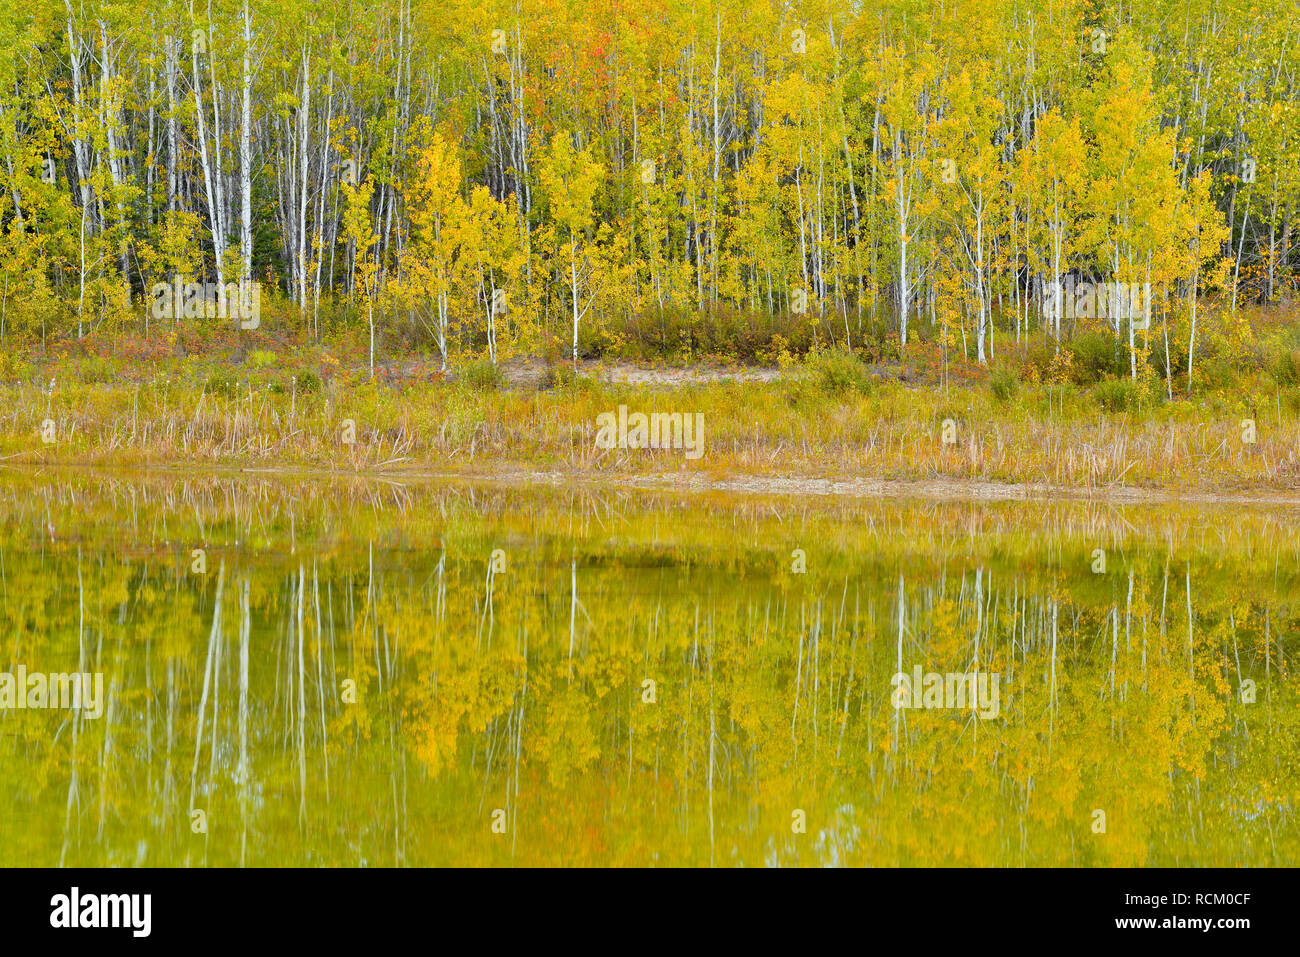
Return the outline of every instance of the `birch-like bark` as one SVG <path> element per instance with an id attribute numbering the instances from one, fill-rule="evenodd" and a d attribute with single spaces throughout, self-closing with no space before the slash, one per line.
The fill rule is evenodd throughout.
<path id="1" fill-rule="evenodd" d="M 240 237 L 241 254 L 240 275 L 241 284 L 251 279 L 252 253 L 252 208 L 251 189 L 252 167 L 251 136 L 251 107 L 252 83 L 250 59 L 252 42 L 249 0 L 243 0 L 243 48 L 241 85 L 242 89 L 241 108 L 240 157 L 241 232 Z"/>
<path id="2" fill-rule="evenodd" d="M 219 149 L 214 141 L 213 153 L 209 152 L 205 113 L 203 104 L 201 75 L 199 69 L 198 44 L 191 41 L 192 77 L 200 162 L 203 172 L 206 198 L 209 211 L 209 222 L 215 260 L 215 269 L 218 283 L 224 285 L 224 269 L 226 249 L 221 200 L 220 161 Z M 214 119 L 216 127 L 214 138 L 219 141 L 219 123 Z M 214 106 L 216 102 L 216 90 L 213 94 Z"/>

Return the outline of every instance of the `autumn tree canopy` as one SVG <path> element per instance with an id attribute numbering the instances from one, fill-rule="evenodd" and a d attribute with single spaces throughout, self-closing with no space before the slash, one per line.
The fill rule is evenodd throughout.
<path id="1" fill-rule="evenodd" d="M 850 347 L 868 322 L 893 328 L 899 340 L 960 338 L 981 362 L 991 355 L 994 331 L 1058 339 L 1073 326 L 1043 312 L 1038 289 L 1065 274 L 1151 286 L 1155 322 L 1171 324 L 1185 353 L 1194 349 L 1197 294 L 1273 299 L 1293 284 L 1293 225 L 1300 188 L 1294 6 L 1287 0 L 1157 0 L 1136 4 L 1019 0 L 919 6 L 909 1 L 614 5 L 585 0 L 474 3 L 376 0 L 347 5 L 221 0 L 206 4 L 36 1 L 0 14 L 0 130 L 2 335 L 76 335 L 148 319 L 142 306 L 152 285 L 178 275 L 222 282 L 255 281 L 294 304 L 301 324 L 319 336 L 322 310 L 341 303 L 375 336 L 396 323 L 423 330 L 445 359 L 452 331 L 496 361 L 497 349 L 556 335 L 571 344 L 619 319 L 670 308 L 793 314 Z M 1108 324 L 1136 358 L 1143 331 L 1120 316 Z"/>

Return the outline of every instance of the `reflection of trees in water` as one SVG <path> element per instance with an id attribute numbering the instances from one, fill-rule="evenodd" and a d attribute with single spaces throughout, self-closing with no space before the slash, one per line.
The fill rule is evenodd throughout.
<path id="1" fill-rule="evenodd" d="M 813 509 L 776 502 L 700 504 L 657 496 L 424 492 L 364 508 L 365 495 L 276 488 L 207 496 L 125 486 L 18 495 L 3 534 L 0 618 L 6 662 L 47 670 L 104 670 L 111 701 L 97 722 L 53 710 L 0 716 L 0 786 L 13 813 L 0 826 L 8 863 L 652 863 L 1260 864 L 1296 859 L 1297 714 L 1293 668 L 1295 557 L 1288 528 L 1251 514 L 1231 523 L 1176 509 L 1131 515 L 1083 506 L 1008 508 L 903 504 Z M 1000 717 L 982 721 L 968 710 L 894 710 L 890 680 L 900 666 L 942 672 L 995 671 L 1003 676 Z M 207 576 L 189 574 L 192 543 L 211 552 Z M 787 557 L 794 546 L 808 551 L 808 573 L 793 574 Z M 1109 552 L 1106 574 L 1089 568 L 1097 546 Z M 1245 680 L 1257 682 L 1256 702 L 1240 701 Z M 1106 834 L 1093 834 L 1094 810 L 1105 811 Z M 791 832 L 794 811 L 805 812 L 806 834 Z M 208 833 L 193 833 L 193 811 L 202 811 Z M 505 568 L 491 569 L 492 549 L 505 551 Z"/>

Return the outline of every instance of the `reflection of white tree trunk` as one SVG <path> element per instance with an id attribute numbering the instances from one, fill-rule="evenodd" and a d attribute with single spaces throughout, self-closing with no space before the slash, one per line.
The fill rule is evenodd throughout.
<path id="1" fill-rule="evenodd" d="M 366 623 L 370 623 L 375 600 L 374 587 L 373 556 L 373 542 L 369 542 L 368 557 L 369 574 L 367 590 Z M 382 662 L 379 655 L 379 644 L 377 623 L 373 623 L 374 645 L 378 687 L 381 695 L 383 694 L 383 673 Z"/>
<path id="2" fill-rule="evenodd" d="M 820 635 L 822 627 L 823 601 L 819 598 L 817 606 L 817 616 L 812 636 L 813 678 L 813 683 L 812 725 L 814 737 L 813 745 L 814 765 L 813 774 L 814 788 L 816 781 L 816 761 L 818 752 L 819 672 Z"/>
<path id="3" fill-rule="evenodd" d="M 1117 659 L 1118 631 L 1118 610 L 1117 605 L 1113 604 L 1110 616 L 1112 624 L 1112 651 L 1109 678 L 1110 689 L 1111 731 L 1114 735 L 1115 718 L 1114 713 L 1115 687 L 1115 674 Z"/>
<path id="4" fill-rule="evenodd" d="M 77 797 L 78 781 L 77 766 L 78 736 L 80 720 L 80 710 L 73 712 L 72 723 L 72 744 L 70 762 L 70 779 L 65 811 L 64 833 L 59 866 L 64 867 L 68 845 L 71 809 Z M 79 547 L 78 553 L 79 626 L 78 637 L 79 656 L 78 661 L 78 673 L 85 673 L 84 634 L 84 589 L 81 568 L 81 555 Z"/>
<path id="5" fill-rule="evenodd" d="M 576 556 L 571 559 L 571 608 L 570 631 L 568 653 L 568 676 L 570 683 L 572 679 L 572 662 L 575 634 L 577 601 L 576 578 Z"/>
<path id="6" fill-rule="evenodd" d="M 325 794 L 327 803 L 330 796 L 328 746 L 328 736 L 325 712 L 323 669 L 324 634 L 322 627 L 317 565 L 313 560 L 313 594 L 314 598 L 317 642 L 316 647 L 316 656 L 317 678 L 322 740 L 321 745 L 324 770 Z"/>
<path id="7" fill-rule="evenodd" d="M 241 594 L 241 617 L 239 667 L 239 763 L 238 780 L 240 789 L 241 837 L 240 865 L 246 866 L 247 808 L 249 781 L 249 771 L 247 745 L 249 645 L 250 625 L 249 594 L 250 584 L 246 577 Z"/>
<path id="8" fill-rule="evenodd" d="M 972 671 L 977 675 L 979 671 L 979 639 L 984 626 L 983 581 L 983 568 L 976 568 L 975 584 L 975 599 L 977 620 L 973 644 L 974 648 L 974 655 Z M 977 694 L 972 694 L 971 707 L 972 715 L 978 711 L 978 698 Z M 973 741 L 977 741 L 979 724 L 977 719 L 974 723 L 974 730 Z M 992 592 L 991 582 L 990 591 Z"/>
<path id="9" fill-rule="evenodd" d="M 208 784 L 210 789 L 214 777 L 216 753 L 218 749 L 219 722 L 218 718 L 220 697 L 221 664 L 223 659 L 224 647 L 224 638 L 223 631 L 218 627 L 215 631 L 215 650 L 212 671 L 213 686 L 212 701 L 212 726 L 209 755 L 209 767 Z"/>
<path id="10" fill-rule="evenodd" d="M 485 602 L 479 623 L 476 648 L 481 650 L 482 644 L 483 627 L 486 621 L 487 629 L 487 644 L 489 651 L 494 622 L 494 594 L 495 572 L 494 562 L 490 556 L 489 558 L 485 582 Z"/>
<path id="11" fill-rule="evenodd" d="M 169 820 L 171 803 L 174 799 L 175 787 L 172 759 L 174 736 L 176 697 L 174 659 L 169 659 L 167 671 L 166 753 L 166 760 L 163 778 L 163 820 L 165 825 Z"/>
<path id="12" fill-rule="evenodd" d="M 1051 679 L 1049 695 L 1049 760 L 1050 758 L 1052 738 L 1054 730 L 1054 717 L 1056 693 L 1056 662 L 1058 627 L 1058 604 L 1052 600 L 1052 635 L 1051 658 Z"/>
<path id="13" fill-rule="evenodd" d="M 191 775 L 191 781 L 188 810 L 194 810 L 194 798 L 198 763 L 202 745 L 204 720 L 211 686 L 215 651 L 220 629 L 220 620 L 224 579 L 224 558 L 220 564 L 214 605 L 213 618 L 210 633 L 204 680 L 197 720 L 195 752 Z"/>
<path id="14" fill-rule="evenodd" d="M 804 651 L 804 643 L 806 631 L 805 614 L 803 603 L 801 601 L 800 614 L 800 632 L 797 659 L 796 679 L 792 709 L 791 736 L 794 747 L 794 753 L 797 758 L 797 740 L 795 732 L 797 721 L 799 699 L 802 685 L 802 678 Z"/>
<path id="15" fill-rule="evenodd" d="M 152 636 L 147 636 L 145 647 L 145 686 L 150 689 L 150 694 L 146 697 L 145 706 L 145 731 L 146 735 L 147 777 L 146 791 L 152 802 L 154 798 L 154 748 L 152 727 L 153 723 L 153 680 L 151 665 Z M 146 567 L 145 576 L 147 581 L 148 571 Z"/>
<path id="16" fill-rule="evenodd" d="M 709 713 L 710 727 L 708 781 L 708 802 L 710 849 L 710 867 L 714 867 L 714 846 L 715 842 L 714 829 L 713 785 L 715 758 L 715 713 L 711 704 Z"/>
<path id="17" fill-rule="evenodd" d="M 299 813 L 300 825 L 305 823 L 307 810 L 306 803 L 305 728 L 305 699 L 304 686 L 303 629 L 305 574 L 304 567 L 300 564 L 299 572 L 297 602 L 297 695 L 298 699 L 297 718 L 297 745 L 299 760 L 300 782 L 300 800 Z"/>
<path id="18" fill-rule="evenodd" d="M 1186 592 L 1188 639 L 1188 659 L 1189 679 L 1194 680 L 1193 651 L 1193 618 L 1190 579 L 1190 564 L 1186 571 Z M 1194 695 L 1189 695 L 1191 706 L 1193 726 L 1195 727 L 1195 700 Z"/>
<path id="19" fill-rule="evenodd" d="M 437 594 L 435 609 L 436 620 L 441 623 L 444 620 L 446 591 L 445 582 L 445 566 L 446 556 L 445 547 L 439 559 L 437 570 L 438 579 Z"/>
<path id="20" fill-rule="evenodd" d="M 511 854 L 513 860 L 517 833 L 519 778 L 519 768 L 522 744 L 522 735 L 525 711 L 525 702 L 527 690 L 527 662 L 528 658 L 527 627 L 525 623 L 521 630 L 520 649 L 519 647 L 520 659 L 523 663 L 521 687 L 517 719 L 515 723 L 513 800 L 511 804 L 510 820 L 512 833 L 511 844 Z"/>
<path id="21" fill-rule="evenodd" d="M 905 623 L 905 593 L 903 576 L 900 572 L 899 581 L 898 610 L 898 625 L 896 663 L 896 674 L 902 674 L 902 651 Z M 892 753 L 897 755 L 899 728 L 901 710 L 895 701 L 893 740 L 893 746 Z"/>
<path id="22" fill-rule="evenodd" d="M 1126 659 L 1131 650 L 1132 601 L 1134 586 L 1134 573 L 1131 568 L 1129 572 L 1128 589 L 1126 601 L 1125 623 L 1126 643 Z M 1126 669 L 1122 690 L 1122 700 L 1127 701 L 1127 686 L 1128 678 Z"/>
<path id="23" fill-rule="evenodd" d="M 116 678 L 109 685 L 106 701 L 102 703 L 104 709 L 103 716 L 105 732 L 102 746 L 99 773 L 99 789 L 97 840 L 102 841 L 106 812 L 108 785 L 107 771 L 112 748 L 112 737 L 113 703 L 116 687 Z"/>
<path id="24" fill-rule="evenodd" d="M 853 630 L 849 660 L 849 670 L 845 686 L 839 736 L 837 742 L 836 757 L 838 762 L 842 749 L 843 739 L 849 716 L 849 702 L 854 683 L 854 669 L 856 658 L 856 646 L 858 635 L 856 624 Z M 854 622 L 858 622 L 860 609 L 858 595 L 855 587 L 855 607 Z"/>

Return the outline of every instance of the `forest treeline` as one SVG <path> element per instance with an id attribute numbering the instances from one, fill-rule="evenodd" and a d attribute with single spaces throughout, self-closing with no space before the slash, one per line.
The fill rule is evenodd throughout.
<path id="1" fill-rule="evenodd" d="M 1110 331 L 1135 355 L 1159 339 L 1189 367 L 1197 346 L 1198 298 L 1213 293 L 1229 304 L 1226 337 L 1244 299 L 1270 302 L 1294 293 L 1294 221 L 1300 182 L 1295 44 L 1300 23 L 1292 0 L 1147 0 L 1134 4 L 1072 0 L 663 3 L 368 0 L 343 5 L 239 0 L 121 2 L 36 0 L 0 13 L 0 177 L 3 181 L 0 336 L 29 342 L 160 322 L 152 290 L 180 281 L 260 284 L 261 297 L 283 305 L 276 319 L 316 337 L 341 317 L 367 329 L 373 366 L 376 335 L 422 344 L 446 359 L 453 340 L 495 361 L 500 351 L 557 339 L 575 356 L 601 331 L 671 313 L 783 316 L 813 338 L 853 347 L 870 335 L 937 342 L 985 362 L 992 330 L 1058 340 L 1079 325 Z M 1044 310 L 1038 290 L 1062 276 L 1150 285 L 1150 315 L 1061 318 Z"/>

